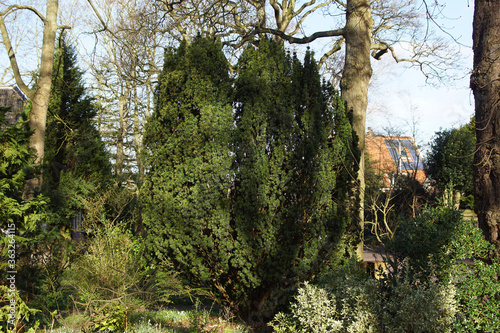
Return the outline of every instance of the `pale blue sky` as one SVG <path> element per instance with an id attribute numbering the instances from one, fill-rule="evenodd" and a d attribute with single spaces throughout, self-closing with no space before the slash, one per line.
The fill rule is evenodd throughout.
<path id="1" fill-rule="evenodd" d="M 469 87 L 469 75 L 472 65 L 472 32 L 473 0 L 439 0 L 445 5 L 444 14 L 448 19 L 439 21 L 452 35 L 461 42 L 460 52 L 463 56 L 462 70 L 456 72 L 456 82 L 443 84 L 437 87 L 426 85 L 423 75 L 416 70 L 408 69 L 403 65 L 394 63 L 388 54 L 384 55 L 382 62 L 372 61 L 375 73 L 369 97 L 369 112 L 367 122 L 367 127 L 371 127 L 376 131 L 383 133 L 389 128 L 394 132 L 407 135 L 411 135 L 413 131 L 410 125 L 415 119 L 416 125 L 416 141 L 423 144 L 428 143 L 435 131 L 444 128 L 456 127 L 468 122 L 474 111 L 473 97 Z M 342 23 L 342 17 L 332 17 L 317 13 L 306 21 L 306 35 L 312 31 L 325 30 L 340 27 Z M 2 49 L 0 63 L 4 64 L 6 60 L 5 53 Z M 322 52 L 318 51 L 316 56 L 320 56 Z M 313 49 L 317 49 L 316 45 L 312 45 Z M 427 0 L 430 4 L 434 0 Z"/>
<path id="2" fill-rule="evenodd" d="M 395 64 L 384 70 L 380 77 L 375 80 L 370 96 L 369 115 L 366 124 L 376 130 L 384 132 L 385 127 L 395 128 L 404 134 L 412 135 L 411 125 L 415 119 L 416 125 L 416 141 L 424 146 L 430 141 L 433 134 L 441 128 L 445 129 L 462 125 L 469 121 L 474 112 L 474 101 L 472 93 L 469 87 L 469 77 L 472 66 L 472 34 L 473 0 L 447 0 L 444 12 L 449 19 L 438 22 L 446 27 L 450 33 L 464 45 L 460 45 L 460 52 L 463 56 L 460 70 L 455 72 L 456 80 L 436 86 L 427 85 L 423 76 L 418 71 Z"/>
<path id="3" fill-rule="evenodd" d="M 460 69 L 454 71 L 454 79 L 437 85 L 426 84 L 424 75 L 418 70 L 409 68 L 404 64 L 396 64 L 389 54 L 384 55 L 381 61 L 372 60 L 374 74 L 370 88 L 367 122 L 366 126 L 381 134 L 388 134 L 415 135 L 415 140 L 425 148 L 435 132 L 444 129 L 461 126 L 469 121 L 474 112 L 474 99 L 469 87 L 469 77 L 472 66 L 472 34 L 473 0 L 439 0 L 439 4 L 444 4 L 441 18 L 436 22 L 459 42 L 459 44 L 452 42 L 452 38 L 437 29 L 435 25 L 431 24 L 431 28 L 450 42 L 451 47 L 457 48 L 462 56 L 462 60 L 456 63 Z M 322 13 L 312 14 L 305 23 L 305 34 L 309 36 L 312 32 L 342 27 L 342 16 L 329 16 Z M 316 52 L 316 58 L 320 57 L 327 49 L 324 45 L 330 40 L 325 39 L 314 42 L 311 46 Z M 435 0 L 426 0 L 430 5 Z M 300 48 L 291 44 L 291 48 Z M 421 0 L 415 2 L 422 5 Z"/>

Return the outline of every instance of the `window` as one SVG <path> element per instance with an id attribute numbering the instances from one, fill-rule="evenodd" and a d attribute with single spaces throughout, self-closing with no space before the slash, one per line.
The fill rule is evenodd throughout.
<path id="1" fill-rule="evenodd" d="M 400 154 L 401 159 L 404 161 L 412 161 L 412 158 L 408 150 L 409 149 L 405 147 L 401 147 Z"/>

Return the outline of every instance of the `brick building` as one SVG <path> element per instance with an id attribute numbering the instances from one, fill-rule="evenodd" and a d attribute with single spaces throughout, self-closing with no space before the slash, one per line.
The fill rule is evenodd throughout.
<path id="1" fill-rule="evenodd" d="M 365 138 L 365 148 L 377 173 L 385 175 L 383 181 L 387 190 L 391 188 L 394 184 L 397 177 L 404 176 L 413 178 L 422 184 L 427 180 L 422 156 L 412 137 L 408 136 L 384 136 L 374 135 L 370 131 Z"/>

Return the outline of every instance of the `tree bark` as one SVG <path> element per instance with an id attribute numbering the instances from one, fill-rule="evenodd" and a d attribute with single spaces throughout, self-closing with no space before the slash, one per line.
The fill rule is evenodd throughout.
<path id="1" fill-rule="evenodd" d="M 474 186 L 476 209 L 479 225 L 486 239 L 496 246 L 495 257 L 500 258 L 500 241 L 499 237 L 500 229 L 500 14 L 500 0 L 475 0 L 475 6 L 473 26 L 473 38 L 474 66 L 470 81 L 470 86 L 474 93 L 476 122 L 477 147 L 474 159 Z"/>
<path id="2" fill-rule="evenodd" d="M 129 92 L 130 94 L 129 82 L 125 81 L 125 86 L 122 90 L 122 95 L 119 99 L 119 119 L 116 142 L 116 151 L 115 172 L 118 177 L 120 177 L 123 175 L 125 164 L 125 144 L 127 131 L 129 112 Z"/>
<path id="3" fill-rule="evenodd" d="M 41 164 L 44 154 L 45 130 L 47 112 L 52 80 L 53 61 L 54 57 L 56 35 L 58 28 L 57 22 L 58 6 L 58 0 L 47 0 L 46 20 L 44 26 L 40 70 L 40 75 L 37 84 L 35 95 L 32 102 L 32 108 L 30 116 L 30 125 L 34 132 L 30 140 L 30 146 L 36 150 L 36 162 Z"/>
<path id="4" fill-rule="evenodd" d="M 374 22 L 371 15 L 370 0 L 347 0 L 346 19 L 346 24 L 344 30 L 344 36 L 346 45 L 345 56 L 345 62 L 341 82 L 341 96 L 347 103 L 347 107 L 353 111 L 353 128 L 359 138 L 358 145 L 361 154 L 357 180 L 358 196 L 360 203 L 359 215 L 360 241 L 357 248 L 356 253 L 361 260 L 363 259 L 363 240 L 364 218 L 364 191 L 365 187 L 364 170 L 364 146 L 366 114 L 368 99 L 368 88 L 372 73 L 370 58 L 371 38 L 371 33 Z"/>
<path id="5" fill-rule="evenodd" d="M 8 54 L 17 86 L 32 100 L 32 107 L 30 115 L 30 127 L 34 132 L 30 140 L 30 148 L 34 148 L 36 155 L 35 164 L 41 164 L 44 156 L 46 119 L 52 81 L 53 60 L 54 56 L 56 34 L 59 27 L 57 23 L 58 7 L 58 0 L 46 0 L 46 15 L 44 18 L 34 7 L 24 6 L 19 7 L 16 5 L 10 6 L 5 12 L 1 13 L 0 22 L 0 28 L 5 46 Z M 17 62 L 16 55 L 12 46 L 5 24 L 5 17 L 17 10 L 28 10 L 36 14 L 44 23 L 40 67 L 40 73 L 34 90 L 29 89 L 23 81 Z M 41 174 L 38 177 L 27 181 L 24 195 L 28 198 L 32 197 L 34 193 L 41 183 Z"/>

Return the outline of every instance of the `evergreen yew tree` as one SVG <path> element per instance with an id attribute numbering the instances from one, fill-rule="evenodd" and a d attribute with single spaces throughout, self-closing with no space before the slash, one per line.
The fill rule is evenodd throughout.
<path id="1" fill-rule="evenodd" d="M 294 57 L 288 56 L 279 44 L 262 39 L 257 49 L 250 47 L 246 49 L 239 61 L 236 85 L 236 130 L 234 143 L 235 161 L 235 190 L 233 198 L 234 227 L 238 236 L 238 246 L 235 250 L 235 257 L 239 258 L 248 273 L 239 277 L 245 289 L 246 298 L 240 294 L 241 306 L 250 315 L 255 312 L 261 312 L 268 297 L 274 293 L 285 290 L 300 281 L 309 280 L 317 274 L 325 260 L 329 258 L 346 226 L 341 212 L 345 207 L 337 205 L 333 196 L 336 189 L 337 171 L 351 152 L 353 144 L 352 130 L 344 111 L 344 105 L 328 87 L 323 88 L 311 53 L 307 52 L 303 65 Z M 341 126 L 335 131 L 335 122 Z"/>
<path id="2" fill-rule="evenodd" d="M 44 191 L 51 199 L 55 213 L 71 219 L 77 210 L 81 208 L 80 195 L 87 195 L 97 193 L 111 173 L 110 164 L 99 134 L 92 122 L 96 112 L 93 100 L 88 94 L 83 81 L 83 73 L 77 66 L 76 52 L 63 35 L 59 39 L 59 44 L 55 55 L 53 75 L 48 111 L 44 166 Z"/>
<path id="3" fill-rule="evenodd" d="M 58 186 L 62 171 L 71 171 L 77 176 L 86 176 L 93 175 L 103 177 L 109 176 L 110 170 L 108 157 L 104 150 L 99 133 L 92 123 L 93 118 L 97 115 L 93 100 L 88 94 L 83 82 L 83 73 L 77 66 L 76 50 L 68 43 L 64 35 L 60 37 L 55 57 L 51 93 L 49 103 L 47 124 L 45 161 L 48 168 L 44 174 L 45 180 L 51 182 L 50 186 Z"/>
<path id="4" fill-rule="evenodd" d="M 148 245 L 156 262 L 171 262 L 184 278 L 192 284 L 207 289 L 212 297 L 241 317 L 254 320 L 256 315 L 272 314 L 279 298 L 283 301 L 284 291 L 302 281 L 312 279 L 331 256 L 346 226 L 341 211 L 345 210 L 333 199 L 340 167 L 346 164 L 346 156 L 352 152 L 353 138 L 349 122 L 338 96 L 322 86 L 312 55 L 308 52 L 303 64 L 294 57 L 286 54 L 281 45 L 267 40 L 260 41 L 258 48 L 250 47 L 243 52 L 238 64 L 233 101 L 227 65 L 219 44 L 198 37 L 189 46 L 184 42 L 177 50 L 169 49 L 165 55 L 165 62 L 157 93 L 157 109 L 147 125 L 145 144 L 148 154 L 146 158 L 149 171 L 142 189 Z M 342 126 L 335 132 L 335 123 Z"/>
<path id="5" fill-rule="evenodd" d="M 197 287 L 210 287 L 214 297 L 230 299 L 230 295 L 219 296 L 226 293 L 225 288 L 232 265 L 234 246 L 233 231 L 230 225 L 229 195 L 233 176 L 231 169 L 232 160 L 229 146 L 233 124 L 231 101 L 231 84 L 227 62 L 219 43 L 198 37 L 189 44 L 184 41 L 177 49 L 170 48 L 165 51 L 164 67 L 159 79 L 156 95 L 156 109 L 147 123 L 143 141 L 146 152 L 145 161 L 148 170 L 142 187 L 143 217 L 147 233 L 147 245 L 157 263 L 171 262 L 186 280 Z"/>

